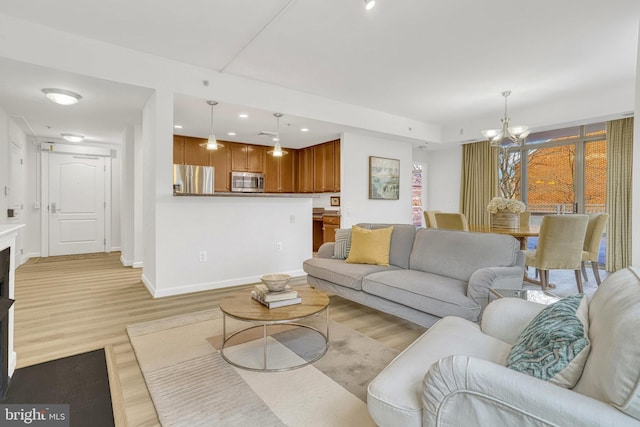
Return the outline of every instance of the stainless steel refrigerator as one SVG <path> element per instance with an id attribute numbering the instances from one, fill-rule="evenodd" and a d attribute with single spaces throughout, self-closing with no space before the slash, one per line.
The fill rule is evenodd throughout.
<path id="1" fill-rule="evenodd" d="M 173 183 L 174 193 L 179 194 L 214 194 L 214 167 L 192 165 L 174 164 L 173 171 Z"/>

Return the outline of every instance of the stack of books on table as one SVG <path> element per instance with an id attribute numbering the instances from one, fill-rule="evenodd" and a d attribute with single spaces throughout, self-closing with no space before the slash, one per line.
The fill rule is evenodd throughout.
<path id="1" fill-rule="evenodd" d="M 261 303 L 270 309 L 280 307 L 297 304 L 301 303 L 301 299 L 298 295 L 298 292 L 287 285 L 284 290 L 276 292 L 269 290 L 265 284 L 256 284 L 252 293 L 252 298 Z"/>

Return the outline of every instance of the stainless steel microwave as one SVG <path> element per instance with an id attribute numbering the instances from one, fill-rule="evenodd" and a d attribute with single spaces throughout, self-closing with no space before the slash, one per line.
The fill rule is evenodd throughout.
<path id="1" fill-rule="evenodd" d="M 231 173 L 231 192 L 264 192 L 264 173 L 241 172 L 233 171 Z"/>

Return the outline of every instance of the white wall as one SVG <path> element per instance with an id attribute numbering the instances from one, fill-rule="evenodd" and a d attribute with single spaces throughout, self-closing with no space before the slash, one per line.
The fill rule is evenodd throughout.
<path id="1" fill-rule="evenodd" d="M 134 223 L 133 216 L 134 212 L 133 208 L 134 202 L 134 149 L 135 139 L 133 126 L 128 126 L 123 131 L 121 137 L 121 151 L 120 170 L 121 174 L 120 185 L 120 211 L 118 216 L 120 217 L 120 239 L 121 263 L 126 266 L 133 266 L 133 255 Z"/>
<path id="2" fill-rule="evenodd" d="M 427 164 L 427 195 L 426 210 L 438 210 L 446 212 L 460 212 L 460 197 L 462 158 L 462 148 L 459 144 L 455 146 L 447 149 L 432 151 L 429 152 Z"/>
<path id="3" fill-rule="evenodd" d="M 6 224 L 8 220 L 7 215 L 8 202 L 9 202 L 8 194 L 5 193 L 5 188 L 8 188 L 9 184 L 9 119 L 7 114 L 4 110 L 0 108 L 0 224 Z"/>
<path id="4" fill-rule="evenodd" d="M 285 272 L 295 276 L 303 275 L 302 262 L 312 256 L 312 207 L 311 198 L 203 197 L 178 197 L 168 196 L 159 201 L 157 207 L 157 228 L 162 231 L 157 233 L 157 273 L 155 284 L 149 287 L 153 296 L 163 296 L 256 282 L 261 274 L 276 272 Z M 207 261 L 199 261 L 200 251 L 206 251 Z M 277 250 L 277 242 L 282 242 L 282 251 Z M 147 262 L 145 253 L 145 276 L 147 271 Z"/>
<path id="5" fill-rule="evenodd" d="M 634 131 L 633 163 L 632 182 L 632 222 L 631 226 L 632 236 L 632 265 L 636 266 L 640 266 L 640 117 L 637 116 L 640 111 L 640 32 L 639 30 L 638 41 L 638 51 L 636 71 L 635 106 Z"/>
<path id="6" fill-rule="evenodd" d="M 121 247 L 121 184 L 122 162 L 122 152 L 119 148 L 112 151 L 111 168 L 111 216 L 111 235 L 110 239 L 111 243 L 110 251 L 119 251 Z"/>
<path id="7" fill-rule="evenodd" d="M 27 183 L 26 167 L 23 164 L 21 172 L 17 175 L 18 183 L 12 183 L 10 177 L 10 152 L 15 151 L 24 161 L 26 154 L 28 143 L 26 136 L 13 120 L 4 110 L 0 108 L 0 224 L 18 224 L 23 223 L 30 210 L 25 199 L 24 194 Z M 26 230 L 23 228 L 18 231 L 14 248 L 13 247 L 16 265 L 19 265 L 28 259 L 24 255 L 24 246 L 27 239 Z M 8 209 L 10 206 L 10 202 L 23 205 L 23 209 L 18 210 L 15 217 L 11 218 L 8 217 Z"/>
<path id="8" fill-rule="evenodd" d="M 351 133 L 343 133 L 341 143 L 341 227 L 347 227 L 362 222 L 397 223 L 412 223 L 411 200 L 412 147 L 410 144 Z M 369 156 L 399 159 L 401 168 L 399 200 L 369 200 Z"/>

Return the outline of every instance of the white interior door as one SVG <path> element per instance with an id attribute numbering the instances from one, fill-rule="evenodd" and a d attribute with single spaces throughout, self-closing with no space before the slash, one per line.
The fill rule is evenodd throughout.
<path id="1" fill-rule="evenodd" d="M 105 236 L 105 157 L 57 153 L 49 156 L 48 176 L 49 198 L 48 212 L 49 220 L 49 256 L 100 252 L 104 252 L 106 243 Z"/>

